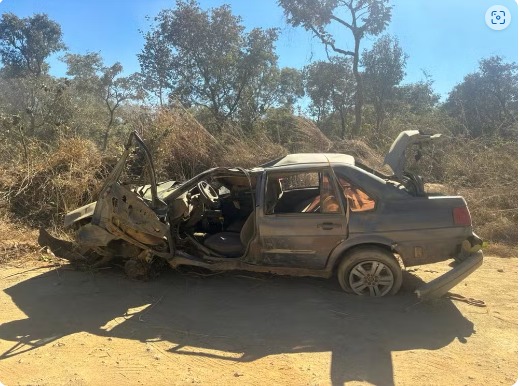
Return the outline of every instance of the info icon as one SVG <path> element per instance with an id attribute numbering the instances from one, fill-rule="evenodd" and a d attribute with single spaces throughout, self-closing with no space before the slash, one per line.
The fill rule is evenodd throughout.
<path id="1" fill-rule="evenodd" d="M 499 5 L 494 5 L 489 8 L 486 13 L 485 17 L 486 23 L 491 29 L 496 30 L 502 30 L 508 27 L 511 21 L 511 15 L 509 10 L 505 6 Z"/>

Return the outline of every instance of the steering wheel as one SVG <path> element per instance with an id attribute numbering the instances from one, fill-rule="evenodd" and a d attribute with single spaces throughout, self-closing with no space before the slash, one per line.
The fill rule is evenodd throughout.
<path id="1" fill-rule="evenodd" d="M 219 197 L 217 192 L 216 191 L 207 181 L 203 180 L 204 181 L 200 181 L 197 185 L 200 192 L 202 196 L 209 205 L 213 206 L 217 206 L 219 202 Z"/>

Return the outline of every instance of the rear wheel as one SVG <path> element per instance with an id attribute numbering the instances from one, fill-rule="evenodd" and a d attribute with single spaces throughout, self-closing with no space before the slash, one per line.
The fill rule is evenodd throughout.
<path id="1" fill-rule="evenodd" d="M 363 296 L 371 296 L 378 297 L 395 294 L 400 289 L 402 282 L 402 270 L 392 253 L 386 250 L 375 247 L 357 249 L 348 254 L 339 265 L 338 270 L 338 280 L 343 290 L 347 292 Z"/>

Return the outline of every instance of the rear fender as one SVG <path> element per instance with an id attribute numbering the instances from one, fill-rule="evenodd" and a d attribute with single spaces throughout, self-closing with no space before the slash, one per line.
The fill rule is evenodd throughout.
<path id="1" fill-rule="evenodd" d="M 380 246 L 391 251 L 395 251 L 395 244 L 390 239 L 380 236 L 362 236 L 354 238 L 348 239 L 339 244 L 331 253 L 328 259 L 326 267 L 332 272 L 343 256 L 351 249 L 355 247 L 370 245 L 373 246 Z"/>

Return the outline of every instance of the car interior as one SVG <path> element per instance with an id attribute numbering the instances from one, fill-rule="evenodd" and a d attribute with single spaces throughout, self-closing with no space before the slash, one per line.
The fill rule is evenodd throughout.
<path id="1" fill-rule="evenodd" d="M 245 252 L 246 248 L 254 233 L 254 212 L 256 177 L 251 176 L 251 186 L 247 176 L 233 175 L 218 175 L 199 182 L 187 192 L 175 201 L 184 201 L 188 208 L 188 215 L 176 222 L 176 236 L 178 240 L 209 256 L 234 258 L 242 256 Z"/>
<path id="2" fill-rule="evenodd" d="M 168 206 L 168 221 L 177 244 L 182 245 L 196 255 L 232 258 L 243 257 L 249 242 L 254 234 L 254 214 L 256 185 L 260 175 L 253 173 L 248 175 L 235 171 L 228 174 L 218 173 L 196 183 L 186 192 L 173 200 L 164 199 Z M 343 208 L 349 207 L 352 212 L 374 209 L 375 201 L 364 192 L 342 177 L 338 179 L 340 185 L 336 188 L 329 182 L 333 179 L 327 171 L 270 172 L 267 177 L 264 204 L 264 215 L 272 215 L 322 213 L 340 213 Z M 158 184 L 158 192 L 174 191 L 177 187 L 171 183 Z M 146 194 L 140 193 L 146 197 L 149 193 L 147 189 Z"/>

